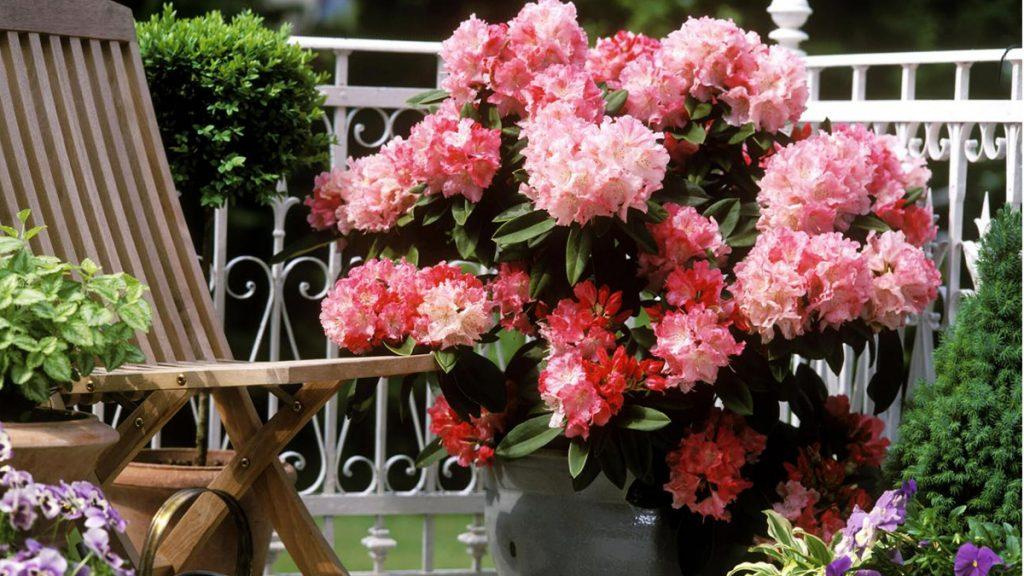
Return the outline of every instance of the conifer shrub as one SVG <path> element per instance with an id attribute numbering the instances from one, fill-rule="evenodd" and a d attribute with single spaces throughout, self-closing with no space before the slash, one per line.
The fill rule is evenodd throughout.
<path id="1" fill-rule="evenodd" d="M 900 428 L 900 440 L 891 454 L 890 463 L 893 472 L 903 479 L 917 479 L 923 504 L 946 514 L 965 504 L 967 517 L 985 521 L 1021 525 L 1021 305 L 1021 212 L 1004 209 L 998 214 L 984 239 L 979 265 L 981 282 L 976 294 L 963 302 L 955 323 L 946 334 L 935 354 L 937 379 L 933 385 L 920 385 L 915 391 Z"/>

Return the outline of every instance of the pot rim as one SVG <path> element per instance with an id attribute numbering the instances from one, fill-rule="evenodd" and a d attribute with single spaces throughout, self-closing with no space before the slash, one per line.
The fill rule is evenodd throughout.
<path id="1" fill-rule="evenodd" d="M 40 411 L 55 414 L 61 414 L 67 416 L 67 418 L 48 420 L 32 420 L 24 422 L 0 420 L 0 424 L 6 429 L 15 428 L 25 429 L 47 427 L 74 424 L 79 424 L 91 420 L 102 423 L 96 415 L 91 413 L 77 410 L 65 409 L 61 410 L 49 408 L 38 409 Z"/>
<path id="2" fill-rule="evenodd" d="M 162 448 L 149 448 L 141 450 L 127 466 L 142 470 L 161 470 L 218 471 L 223 470 L 227 463 L 236 454 L 236 450 L 208 450 L 209 457 L 218 456 L 217 460 L 223 460 L 225 464 L 208 464 L 204 467 L 193 464 L 179 464 L 157 461 L 162 457 L 166 457 L 172 454 L 195 454 L 195 447 L 164 447 Z M 151 461 L 146 457 L 152 457 L 155 461 Z"/>

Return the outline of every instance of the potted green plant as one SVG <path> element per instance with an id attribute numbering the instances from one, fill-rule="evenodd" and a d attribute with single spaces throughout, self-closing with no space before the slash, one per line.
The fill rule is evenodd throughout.
<path id="1" fill-rule="evenodd" d="M 70 411 L 48 404 L 54 394 L 68 388 L 71 382 L 88 375 L 100 364 L 110 371 L 125 363 L 143 361 L 143 355 L 134 342 L 135 331 L 145 332 L 150 327 L 151 311 L 144 297 L 146 286 L 126 273 L 102 274 L 99 266 L 87 258 L 77 265 L 34 254 L 28 242 L 46 228 L 42 226 L 28 228 L 29 210 L 18 212 L 19 228 L 0 224 L 0 417 L 16 450 L 12 466 L 31 472 L 41 482 L 85 479 L 103 450 L 117 440 L 117 432 L 91 415 Z"/>
<path id="2" fill-rule="evenodd" d="M 287 26 L 274 30 L 265 26 L 262 18 L 246 11 L 228 20 L 216 11 L 196 18 L 179 18 L 170 6 L 137 27 L 140 51 L 157 119 L 172 174 L 193 237 L 206 264 L 213 257 L 212 226 L 215 209 L 228 205 L 268 204 L 280 196 L 276 183 L 297 173 L 324 165 L 330 141 L 328 134 L 316 126 L 323 118 L 323 98 L 316 86 L 326 80 L 310 66 L 314 54 L 288 42 L 290 31 Z M 143 541 L 149 520 L 167 496 L 181 488 L 205 487 L 234 455 L 232 451 L 208 451 L 209 395 L 199 394 L 195 448 L 166 448 L 142 451 L 108 489 L 111 500 L 129 519 L 128 535 L 137 545 Z M 223 554 L 226 545 L 233 547 L 231 526 L 224 526 L 194 557 L 202 568 L 230 573 L 233 560 Z M 256 567 L 261 565 L 269 544 L 271 528 L 265 507 L 250 499 L 241 500 L 252 525 Z"/>

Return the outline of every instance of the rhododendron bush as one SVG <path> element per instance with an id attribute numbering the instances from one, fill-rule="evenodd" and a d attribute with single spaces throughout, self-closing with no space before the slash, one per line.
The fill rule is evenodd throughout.
<path id="1" fill-rule="evenodd" d="M 855 508 L 872 502 L 868 489 L 886 450 L 880 419 L 851 412 L 848 399 L 829 396 L 823 380 L 800 359 L 823 360 L 837 373 L 844 364 L 844 346 L 867 357 L 878 370 L 868 390 L 878 412 L 895 400 L 903 383 L 903 351 L 898 329 L 933 301 L 941 278 L 922 247 L 936 235 L 925 192 L 929 173 L 920 159 L 907 156 L 894 139 L 857 127 L 797 127 L 808 94 L 801 59 L 724 20 L 695 17 L 661 40 L 623 31 L 590 46 L 572 4 L 543 0 L 525 6 L 511 22 L 494 24 L 471 16 L 442 45 L 447 75 L 441 88 L 411 100 L 427 114 L 408 136 L 318 178 L 308 203 L 312 227 L 344 236 L 347 251 L 363 258 L 345 272 L 324 302 L 321 320 L 330 339 L 349 352 L 433 353 L 439 366 L 430 430 L 439 437 L 420 456 L 423 464 L 449 453 L 465 466 L 522 457 L 550 443 L 568 452 L 567 471 L 580 489 L 602 474 L 619 486 L 632 482 L 631 498 L 672 506 L 704 521 L 722 521 L 772 506 L 802 528 L 828 537 Z M 521 345 L 501 368 L 478 346 L 521 333 Z M 351 393 L 349 407 L 365 405 L 375 386 L 359 382 Z M 780 401 L 799 417 L 799 427 L 779 423 Z"/>

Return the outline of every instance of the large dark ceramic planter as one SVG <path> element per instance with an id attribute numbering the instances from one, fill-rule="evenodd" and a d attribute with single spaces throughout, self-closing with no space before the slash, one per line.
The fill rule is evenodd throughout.
<path id="1" fill-rule="evenodd" d="M 617 489 L 602 474 L 586 489 L 578 493 L 573 490 L 564 452 L 541 451 L 523 459 L 497 462 L 486 473 L 486 500 L 485 515 L 491 553 L 500 576 L 619 576 L 630 574 L 657 576 L 679 576 L 675 534 L 661 511 L 636 508 L 626 502 L 624 491 Z"/>

